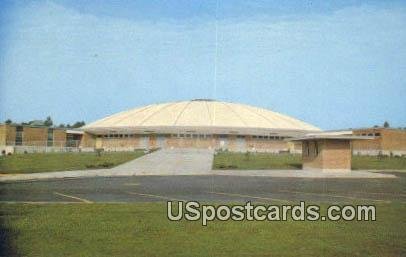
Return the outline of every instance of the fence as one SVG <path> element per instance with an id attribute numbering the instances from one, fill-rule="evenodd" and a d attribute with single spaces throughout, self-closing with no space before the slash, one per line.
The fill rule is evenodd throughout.
<path id="1" fill-rule="evenodd" d="M 49 142 L 45 141 L 24 141 L 20 144 L 17 144 L 13 141 L 8 141 L 6 145 L 0 147 L 1 154 L 24 153 L 36 153 L 69 152 L 91 152 L 95 149 L 91 147 L 80 147 L 80 140 L 72 140 L 70 141 L 53 141 Z"/>

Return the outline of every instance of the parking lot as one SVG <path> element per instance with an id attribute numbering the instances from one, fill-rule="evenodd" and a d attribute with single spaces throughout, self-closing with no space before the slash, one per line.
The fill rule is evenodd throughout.
<path id="1" fill-rule="evenodd" d="M 92 178 L 63 179 L 4 183 L 0 183 L 0 202 L 61 203 L 126 202 L 130 203 L 141 202 L 149 202 L 173 200 L 212 202 L 238 202 L 242 201 L 269 202 L 281 203 L 290 201 L 297 202 L 302 200 L 320 203 L 347 203 L 351 202 L 384 203 L 397 202 L 406 203 L 406 173 L 394 173 L 398 178 L 376 179 L 292 178 L 225 176 L 214 175 L 194 176 L 141 176 L 104 178 L 100 177 Z"/>

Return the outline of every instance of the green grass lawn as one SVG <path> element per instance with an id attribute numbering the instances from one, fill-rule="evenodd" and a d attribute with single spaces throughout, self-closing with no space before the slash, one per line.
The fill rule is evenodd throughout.
<path id="1" fill-rule="evenodd" d="M 104 152 L 99 156 L 95 153 L 44 153 L 22 154 L 16 154 L 9 156 L 0 156 L 0 173 L 21 173 L 44 172 L 52 171 L 75 170 L 105 168 L 109 168 L 139 157 L 143 155 L 144 151 L 137 151 L 133 152 Z"/>
<path id="2" fill-rule="evenodd" d="M 405 244 L 406 240 L 405 204 L 387 204 L 377 205 L 377 221 L 349 222 L 342 221 L 338 222 L 325 221 L 307 222 L 294 222 L 246 221 L 242 222 L 230 221 L 225 222 L 213 221 L 206 227 L 201 227 L 201 221 L 190 222 L 186 221 L 171 222 L 166 219 L 166 205 L 162 203 L 142 203 L 138 204 L 50 204 L 44 205 L 0 204 L 1 222 L 1 241 L 0 251 L 3 256 L 40 256 L 44 257 L 73 256 L 188 256 L 349 256 L 403 256 L 406 252 Z"/>
<path id="3" fill-rule="evenodd" d="M 218 152 L 214 157 L 213 166 L 214 169 L 238 169 L 242 170 L 269 169 L 301 169 L 301 155 L 285 154 L 257 153 L 252 153 L 248 154 L 244 153 Z M 362 169 L 389 170 L 406 170 L 406 157 L 380 157 L 382 158 L 371 156 L 353 156 L 352 163 L 352 168 L 357 170 Z"/>
<path id="4" fill-rule="evenodd" d="M 358 170 L 363 169 L 363 170 L 367 169 L 376 170 L 406 170 L 406 157 L 384 157 L 360 156 L 353 156 L 352 163 L 352 169 Z"/>
<path id="5" fill-rule="evenodd" d="M 301 169 L 301 155 L 282 154 L 260 153 L 249 153 L 251 154 L 243 153 L 220 152 L 215 155 L 213 163 L 213 169 L 238 169 L 242 170 L 249 169 Z"/>

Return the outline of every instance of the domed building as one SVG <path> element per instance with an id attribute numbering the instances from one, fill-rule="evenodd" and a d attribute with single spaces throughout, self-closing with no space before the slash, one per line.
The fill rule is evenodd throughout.
<path id="1" fill-rule="evenodd" d="M 155 104 L 137 108 L 115 114 L 89 124 L 81 128 L 85 132 L 84 145 L 88 147 L 102 148 L 106 150 L 123 150 L 161 148 L 203 148 L 220 149 L 234 151 L 250 151 L 269 152 L 292 151 L 299 150 L 301 147 L 296 147 L 285 139 L 302 135 L 308 133 L 320 131 L 317 127 L 285 115 L 265 109 L 247 105 L 204 99 L 197 99 L 189 101 L 184 101 Z"/>

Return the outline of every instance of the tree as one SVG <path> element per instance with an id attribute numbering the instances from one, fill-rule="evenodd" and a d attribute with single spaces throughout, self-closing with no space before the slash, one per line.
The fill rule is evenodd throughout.
<path id="1" fill-rule="evenodd" d="M 53 122 L 50 116 L 48 116 L 44 122 L 44 125 L 48 127 L 51 127 L 53 124 Z"/>
<path id="2" fill-rule="evenodd" d="M 66 125 L 62 123 L 58 126 L 61 128 L 64 128 L 65 126 Z"/>
<path id="3" fill-rule="evenodd" d="M 383 125 L 384 128 L 389 128 L 390 126 L 388 122 L 386 120 Z"/>
<path id="4" fill-rule="evenodd" d="M 7 119 L 5 122 L 5 124 L 11 124 L 12 122 L 12 120 L 11 119 Z"/>
<path id="5" fill-rule="evenodd" d="M 77 128 L 81 127 L 85 125 L 85 122 L 83 121 L 79 121 L 75 122 L 72 126 L 73 128 Z"/>

